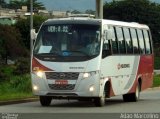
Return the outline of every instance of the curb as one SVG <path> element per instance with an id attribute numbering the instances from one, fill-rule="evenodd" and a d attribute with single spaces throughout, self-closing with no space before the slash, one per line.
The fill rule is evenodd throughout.
<path id="1" fill-rule="evenodd" d="M 21 103 L 34 102 L 39 100 L 39 98 L 29 98 L 25 99 L 21 99 L 17 100 L 5 101 L 0 101 L 0 106 L 5 105 L 17 104 Z"/>
<path id="2" fill-rule="evenodd" d="M 160 74 L 160 70 L 154 70 L 154 74 L 159 75 Z"/>
<path id="3" fill-rule="evenodd" d="M 153 88 L 149 88 L 146 90 L 160 90 L 160 87 L 154 87 Z"/>

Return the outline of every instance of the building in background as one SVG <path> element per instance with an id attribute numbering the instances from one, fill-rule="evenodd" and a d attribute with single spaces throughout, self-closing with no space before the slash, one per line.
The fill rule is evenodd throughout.
<path id="1" fill-rule="evenodd" d="M 55 18 L 62 18 L 67 17 L 71 14 L 65 11 L 52 11 L 51 14 L 52 17 Z"/>

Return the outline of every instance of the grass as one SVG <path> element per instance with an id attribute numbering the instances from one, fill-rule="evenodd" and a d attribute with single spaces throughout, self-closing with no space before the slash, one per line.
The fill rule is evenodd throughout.
<path id="1" fill-rule="evenodd" d="M 0 82 L 0 101 L 13 100 L 19 99 L 23 99 L 31 97 L 33 97 L 31 87 L 31 82 L 30 75 L 28 74 L 24 75 L 18 76 L 11 76 L 10 79 L 7 80 L 3 82 Z"/>
<path id="2" fill-rule="evenodd" d="M 7 75 L 12 75 L 14 68 L 14 66 L 12 65 L 10 66 L 4 66 L 1 68 L 1 72 L 2 72 Z"/>
<path id="3" fill-rule="evenodd" d="M 31 86 L 31 78 L 29 74 L 22 74 L 24 75 L 18 74 L 20 75 L 15 74 L 16 66 L 14 65 L 2 65 L 4 66 L 0 66 L 0 101 L 5 101 L 12 100 L 23 99 L 33 97 Z"/>
<path id="4" fill-rule="evenodd" d="M 153 83 L 153 87 L 159 87 L 160 85 L 160 75 L 155 75 L 154 78 Z"/>
<path id="5" fill-rule="evenodd" d="M 8 94 L 4 94 L 0 96 L 0 101 L 4 101 L 17 100 L 29 98 L 32 98 L 33 97 L 32 93 L 6 93 Z"/>
<path id="6" fill-rule="evenodd" d="M 155 62 L 154 67 L 156 69 L 160 69 L 160 57 L 155 57 L 154 61 L 155 59 L 154 64 Z"/>

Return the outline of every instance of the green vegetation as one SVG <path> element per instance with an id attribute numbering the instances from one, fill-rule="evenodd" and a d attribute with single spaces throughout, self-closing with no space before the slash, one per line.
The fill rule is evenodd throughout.
<path id="1" fill-rule="evenodd" d="M 24 75 L 20 76 L 14 76 L 10 77 L 10 79 L 6 81 L 0 83 L 0 92 L 1 96 L 0 97 L 0 101 L 11 100 L 17 99 L 21 99 L 29 97 L 33 97 L 31 89 L 31 82 L 30 75 Z"/>
<path id="2" fill-rule="evenodd" d="M 153 87 L 159 87 L 160 85 L 160 75 L 156 75 L 154 76 Z"/>
<path id="3" fill-rule="evenodd" d="M 12 100 L 17 99 L 22 99 L 30 97 L 33 97 L 32 93 L 31 84 L 31 80 L 30 75 L 26 73 L 28 70 L 28 68 L 23 68 L 26 70 L 20 70 L 21 68 L 24 64 L 23 63 L 28 61 L 24 61 L 24 59 L 22 60 L 18 60 L 19 63 L 16 63 L 16 65 L 2 66 L 0 66 L 0 101 Z M 26 62 L 25 65 L 27 65 L 29 68 L 29 64 L 28 66 Z M 21 65 L 22 63 L 23 65 Z"/>
<path id="4" fill-rule="evenodd" d="M 22 41 L 26 49 L 27 48 L 29 51 L 30 47 L 30 17 L 26 18 L 28 19 L 18 19 L 17 23 L 15 24 L 16 30 L 17 28 L 20 32 Z M 33 19 L 34 23 L 33 22 L 34 30 L 35 28 L 37 33 L 38 31 L 38 30 L 43 22 L 49 18 L 47 17 L 38 15 L 34 15 Z"/>
<path id="5" fill-rule="evenodd" d="M 31 89 L 31 81 L 29 73 L 30 67 L 29 51 L 30 45 L 30 38 L 29 33 L 30 35 L 29 26 L 30 26 L 29 22 L 30 18 L 25 19 L 19 19 L 17 23 L 14 26 L 0 25 L 0 51 L 0 101 L 10 100 L 27 98 L 28 97 L 33 97 Z M 34 18 L 34 27 L 37 31 L 38 30 L 42 22 L 43 22 L 48 18 L 41 16 L 35 15 Z M 14 61 L 16 63 L 13 65 L 7 65 L 7 60 L 10 59 Z"/>
<path id="6" fill-rule="evenodd" d="M 160 69 L 160 57 L 155 57 L 155 63 L 154 61 L 155 64 L 154 65 L 155 69 Z"/>
<path id="7" fill-rule="evenodd" d="M 18 100 L 22 99 L 31 98 L 33 97 L 32 93 L 8 93 L 6 94 L 2 94 L 4 95 L 0 96 L 0 101 L 5 101 Z"/>
<path id="8" fill-rule="evenodd" d="M 18 57 L 24 57 L 28 56 L 28 52 L 26 48 L 24 48 L 24 45 L 21 38 L 21 35 L 18 29 L 12 26 L 4 25 L 0 25 L 0 30 L 1 28 L 0 33 L 0 63 L 1 65 L 1 60 L 4 60 L 6 65 L 7 63 L 8 58 L 15 59 Z"/>
<path id="9" fill-rule="evenodd" d="M 6 0 L 0 0 L 0 6 L 5 8 L 14 9 L 21 9 L 22 6 L 27 6 L 28 11 L 30 11 L 30 0 L 8 0 L 9 1 L 9 3 L 5 2 L 8 1 Z M 33 6 L 36 10 L 41 9 L 39 10 L 45 9 L 45 6 L 40 2 L 37 1 L 39 0 L 33 0 Z"/>

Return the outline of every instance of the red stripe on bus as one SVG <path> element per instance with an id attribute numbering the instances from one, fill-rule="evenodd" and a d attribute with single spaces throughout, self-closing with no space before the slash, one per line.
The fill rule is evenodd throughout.
<path id="1" fill-rule="evenodd" d="M 141 56 L 140 59 L 138 69 L 136 78 L 134 83 L 132 87 L 129 92 L 130 93 L 131 93 L 135 92 L 138 81 L 139 80 L 141 80 L 141 90 L 144 90 L 152 86 L 153 82 L 153 78 L 154 62 L 154 56 L 152 55 L 143 55 L 145 56 Z"/>
<path id="2" fill-rule="evenodd" d="M 54 71 L 52 69 L 48 68 L 40 63 L 36 58 L 32 58 L 32 71 L 35 71 L 35 68 L 38 68 L 38 70 L 45 71 Z"/>

